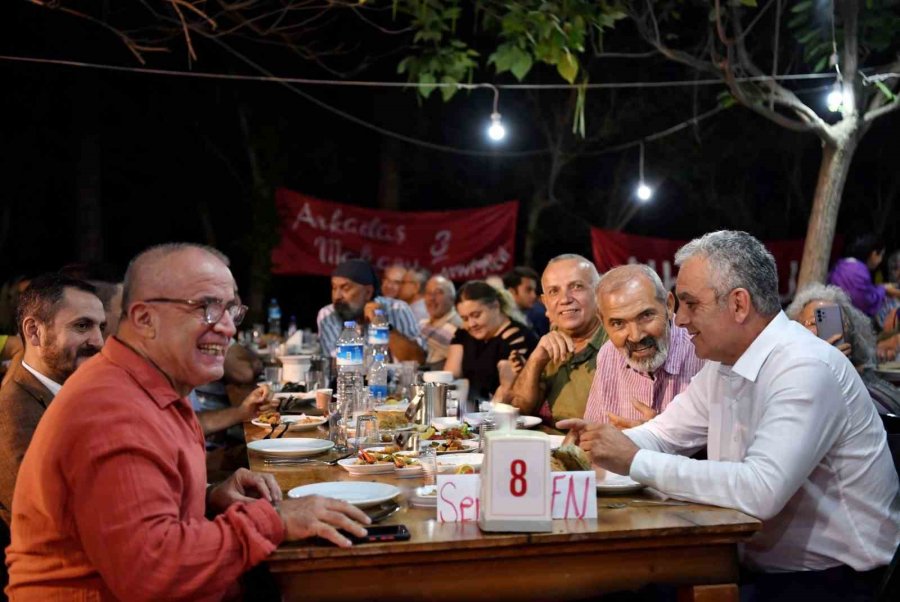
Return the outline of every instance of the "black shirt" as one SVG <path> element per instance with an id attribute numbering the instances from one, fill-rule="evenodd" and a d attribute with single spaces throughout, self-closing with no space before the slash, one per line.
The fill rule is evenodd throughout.
<path id="1" fill-rule="evenodd" d="M 461 328 L 457 330 L 451 343 L 463 346 L 462 377 L 469 380 L 469 401 L 490 400 L 500 383 L 497 364 L 500 360 L 509 359 L 512 352 L 519 352 L 525 360 L 537 345 L 537 339 L 531 330 L 521 323 L 511 321 L 491 339 L 482 341 L 471 337 L 467 331 Z"/>

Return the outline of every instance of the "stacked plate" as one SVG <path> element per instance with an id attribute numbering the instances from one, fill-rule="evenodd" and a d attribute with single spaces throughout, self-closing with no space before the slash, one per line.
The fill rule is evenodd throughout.
<path id="1" fill-rule="evenodd" d="M 433 485 L 428 485 L 430 486 L 419 487 L 414 490 L 410 498 L 410 503 L 417 506 L 428 507 L 437 507 L 437 488 Z"/>
<path id="2" fill-rule="evenodd" d="M 371 482 L 340 481 L 342 482 L 325 482 L 306 485 L 294 488 L 287 492 L 289 498 L 298 498 L 310 495 L 318 495 L 342 500 L 361 508 L 377 505 L 397 497 L 402 492 L 398 487 L 384 483 Z"/>
<path id="3" fill-rule="evenodd" d="M 476 473 L 479 472 L 485 455 L 481 453 L 468 453 L 466 454 L 455 454 L 438 457 L 436 461 L 437 469 L 437 474 L 454 474 L 462 466 L 470 466 Z M 431 474 L 430 467 L 425 467 L 425 474 Z"/>
<path id="4" fill-rule="evenodd" d="M 602 478 L 598 478 L 596 485 L 597 492 L 608 494 L 631 493 L 639 491 L 645 487 L 645 486 L 633 480 L 629 477 L 606 471 Z"/>
<path id="5" fill-rule="evenodd" d="M 288 439 L 260 439 L 247 444 L 247 449 L 268 457 L 301 457 L 317 455 L 329 450 L 334 447 L 334 442 L 315 438 L 290 438 Z"/>
<path id="6" fill-rule="evenodd" d="M 338 461 L 338 465 L 348 472 L 352 476 L 364 476 L 376 474 L 389 474 L 393 473 L 395 469 L 394 464 L 390 462 L 371 464 L 359 464 L 360 460 L 356 457 L 349 457 Z"/>

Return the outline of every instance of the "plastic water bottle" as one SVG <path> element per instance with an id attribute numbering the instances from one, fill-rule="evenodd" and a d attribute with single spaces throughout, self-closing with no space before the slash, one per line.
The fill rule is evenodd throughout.
<path id="1" fill-rule="evenodd" d="M 337 342 L 336 361 L 338 370 L 336 392 L 343 416 L 348 420 L 352 417 L 363 389 L 364 369 L 364 339 L 358 334 L 356 322 L 347 320 Z"/>
<path id="2" fill-rule="evenodd" d="M 368 384 L 370 396 L 378 402 L 383 401 L 387 396 L 388 387 L 387 384 L 387 370 L 384 364 L 384 354 L 376 352 L 374 355 L 373 360 L 368 372 Z"/>
<path id="3" fill-rule="evenodd" d="M 297 325 L 296 316 L 291 315 L 289 321 L 287 330 L 286 335 L 289 338 L 297 332 Z"/>
<path id="4" fill-rule="evenodd" d="M 268 308 L 268 333 L 280 336 L 281 334 L 281 310 L 276 298 L 272 298 Z"/>
<path id="5" fill-rule="evenodd" d="M 374 311 L 374 318 L 368 327 L 368 334 L 367 341 L 370 348 L 372 356 L 379 353 L 383 355 L 383 362 L 387 363 L 390 362 L 389 340 L 389 324 L 384 312 L 381 308 Z"/>

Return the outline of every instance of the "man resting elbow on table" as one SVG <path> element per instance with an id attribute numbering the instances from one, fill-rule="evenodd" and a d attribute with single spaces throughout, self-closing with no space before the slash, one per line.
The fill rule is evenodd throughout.
<path id="1" fill-rule="evenodd" d="M 720 231 L 693 241 L 677 252 L 679 308 L 675 322 L 690 332 L 698 357 L 709 360 L 686 389 L 655 419 L 622 433 L 608 424 L 592 425 L 579 420 L 563 421 L 595 464 L 681 499 L 733 508 L 763 519 L 763 529 L 743 547 L 743 565 L 754 572 L 756 599 L 763 600 L 797 599 L 797 588 L 821 588 L 821 599 L 843 600 L 862 592 L 872 595 L 900 540 L 900 500 L 897 475 L 890 457 L 882 424 L 856 370 L 841 352 L 790 320 L 780 311 L 774 258 L 758 241 L 746 233 Z M 709 461 L 682 457 L 707 444 Z M 773 574 L 791 572 L 789 578 Z"/>
<path id="2" fill-rule="evenodd" d="M 163 599 L 219 600 L 232 591 L 240 574 L 266 558 L 281 542 L 318 535 L 346 547 L 351 543 L 336 531 L 337 527 L 362 536 L 369 521 L 361 511 L 341 501 L 314 496 L 284 501 L 273 477 L 241 469 L 220 485 L 207 489 L 203 433 L 186 396 L 192 388 L 222 377 L 225 350 L 247 308 L 240 303 L 226 257 L 213 249 L 189 244 L 169 244 L 149 249 L 131 261 L 125 281 L 122 320 L 118 333 L 68 380 L 40 422 L 22 464 L 12 503 L 12 541 L 7 554 L 11 582 L 6 592 L 11 600 L 96 599 L 158 600 Z"/>

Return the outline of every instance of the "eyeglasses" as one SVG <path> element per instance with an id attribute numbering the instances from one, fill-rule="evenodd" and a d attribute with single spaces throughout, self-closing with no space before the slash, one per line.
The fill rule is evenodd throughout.
<path id="1" fill-rule="evenodd" d="M 239 299 L 227 302 L 221 299 L 213 298 L 205 298 L 200 300 L 161 298 L 145 299 L 144 303 L 167 303 L 187 305 L 193 308 L 203 308 L 204 312 L 204 320 L 206 324 L 213 325 L 219 322 L 222 318 L 225 312 L 229 314 L 235 326 L 239 325 L 242 321 L 248 309 L 248 306 L 240 304 Z"/>

